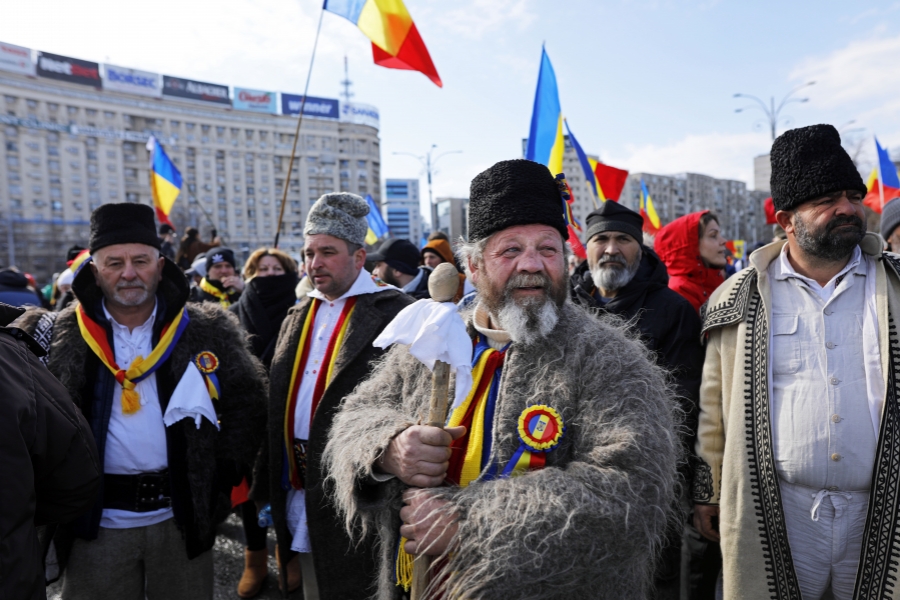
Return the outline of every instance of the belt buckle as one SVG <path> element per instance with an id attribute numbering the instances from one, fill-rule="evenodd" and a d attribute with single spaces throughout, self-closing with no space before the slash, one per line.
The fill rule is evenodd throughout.
<path id="1" fill-rule="evenodd" d="M 293 440 L 293 449 L 295 461 L 297 468 L 297 475 L 304 489 L 305 487 L 305 479 L 307 464 L 308 440 L 296 439 Z"/>
<path id="2" fill-rule="evenodd" d="M 156 473 L 142 473 L 138 475 L 138 479 L 136 493 L 136 508 L 140 509 L 145 508 L 152 510 L 156 510 L 170 506 L 171 497 L 163 495 L 164 478 L 168 476 L 166 472 L 158 472 Z"/>

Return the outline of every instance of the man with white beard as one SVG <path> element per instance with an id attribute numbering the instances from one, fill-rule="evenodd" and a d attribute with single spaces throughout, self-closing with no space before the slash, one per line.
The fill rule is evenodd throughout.
<path id="1" fill-rule="evenodd" d="M 523 160 L 500 162 L 473 179 L 470 192 L 469 237 L 460 254 L 479 295 L 475 305 L 463 315 L 472 338 L 473 384 L 465 401 L 451 412 L 446 428 L 426 426 L 432 378 L 429 370 L 401 345 L 393 346 L 371 376 L 346 397 L 335 419 L 324 457 L 333 487 L 332 496 L 352 536 L 375 529 L 380 539 L 380 571 L 377 598 L 384 600 L 400 598 L 408 581 L 404 569 L 418 553 L 438 557 L 425 598 L 538 599 L 547 600 L 644 598 L 652 586 L 653 563 L 673 506 L 679 447 L 674 416 L 673 392 L 643 346 L 625 333 L 622 326 L 597 319 L 568 300 L 566 230 L 559 190 L 546 166 Z"/>
<path id="2" fill-rule="evenodd" d="M 697 424 L 699 390 L 704 354 L 700 341 L 700 320 L 688 301 L 668 287 L 666 268 L 654 252 L 641 244 L 642 216 L 612 200 L 587 216 L 587 259 L 574 273 L 571 280 L 571 292 L 573 301 L 597 312 L 617 315 L 633 324 L 646 346 L 655 353 L 658 364 L 673 372 L 681 408 L 685 414 L 682 442 L 686 451 L 693 447 Z M 654 599 L 679 598 L 682 524 L 678 523 L 671 528 L 656 570 Z M 681 470 L 685 485 L 682 490 L 690 490 L 690 470 L 686 465 Z M 703 546 L 700 536 L 687 524 L 689 536 Z M 702 552 L 701 547 L 694 554 Z"/>

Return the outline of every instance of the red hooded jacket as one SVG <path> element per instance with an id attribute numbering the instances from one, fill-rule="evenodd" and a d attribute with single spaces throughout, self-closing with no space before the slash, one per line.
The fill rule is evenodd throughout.
<path id="1" fill-rule="evenodd" d="M 668 287 L 688 300 L 698 312 L 700 308 L 708 299 L 711 294 L 724 280 L 720 269 L 706 267 L 699 253 L 699 224 L 701 217 L 710 211 L 702 211 L 683 216 L 666 225 L 657 233 L 654 244 L 654 249 L 667 268 L 669 277 Z"/>

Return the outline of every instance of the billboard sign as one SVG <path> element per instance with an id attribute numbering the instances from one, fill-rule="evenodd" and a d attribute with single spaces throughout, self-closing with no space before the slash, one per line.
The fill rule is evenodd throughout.
<path id="1" fill-rule="evenodd" d="M 0 70 L 8 71 L 26 75 L 34 76 L 36 74 L 35 67 L 31 57 L 31 50 L 27 48 L 6 43 L 0 42 Z"/>
<path id="2" fill-rule="evenodd" d="M 303 114 L 307 117 L 315 117 L 335 120 L 339 119 L 339 102 L 335 99 L 320 98 L 307 96 L 305 104 L 303 104 Z M 299 115 L 301 105 L 303 101 L 303 96 L 285 93 L 281 93 L 281 111 L 283 115 Z"/>
<path id="3" fill-rule="evenodd" d="M 200 101 L 227 105 L 231 105 L 228 87 L 216 84 L 197 81 L 164 75 L 163 78 L 163 87 L 162 91 L 163 95 Z"/>
<path id="4" fill-rule="evenodd" d="M 37 64 L 37 74 L 42 77 L 99 88 L 102 86 L 98 63 L 43 52 L 39 52 Z"/>
<path id="5" fill-rule="evenodd" d="M 276 92 L 254 90 L 235 87 L 232 103 L 235 109 L 245 110 L 264 113 L 277 114 L 277 109 Z"/>
<path id="6" fill-rule="evenodd" d="M 103 88 L 107 90 L 154 97 L 161 97 L 161 88 L 158 74 L 127 68 L 104 64 L 104 73 Z"/>
<path id="7" fill-rule="evenodd" d="M 341 102 L 340 121 L 370 126 L 379 129 L 379 113 L 377 108 L 373 106 L 365 104 Z"/>

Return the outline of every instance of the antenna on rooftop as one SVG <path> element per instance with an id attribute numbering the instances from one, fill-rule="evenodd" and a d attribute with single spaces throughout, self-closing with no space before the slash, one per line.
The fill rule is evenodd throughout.
<path id="1" fill-rule="evenodd" d="M 350 88 L 353 83 L 349 78 L 348 59 L 345 54 L 344 61 L 344 79 L 339 83 L 343 86 L 344 90 L 340 95 L 343 97 L 344 101 L 349 103 L 351 99 L 354 95 L 350 90 Z"/>

